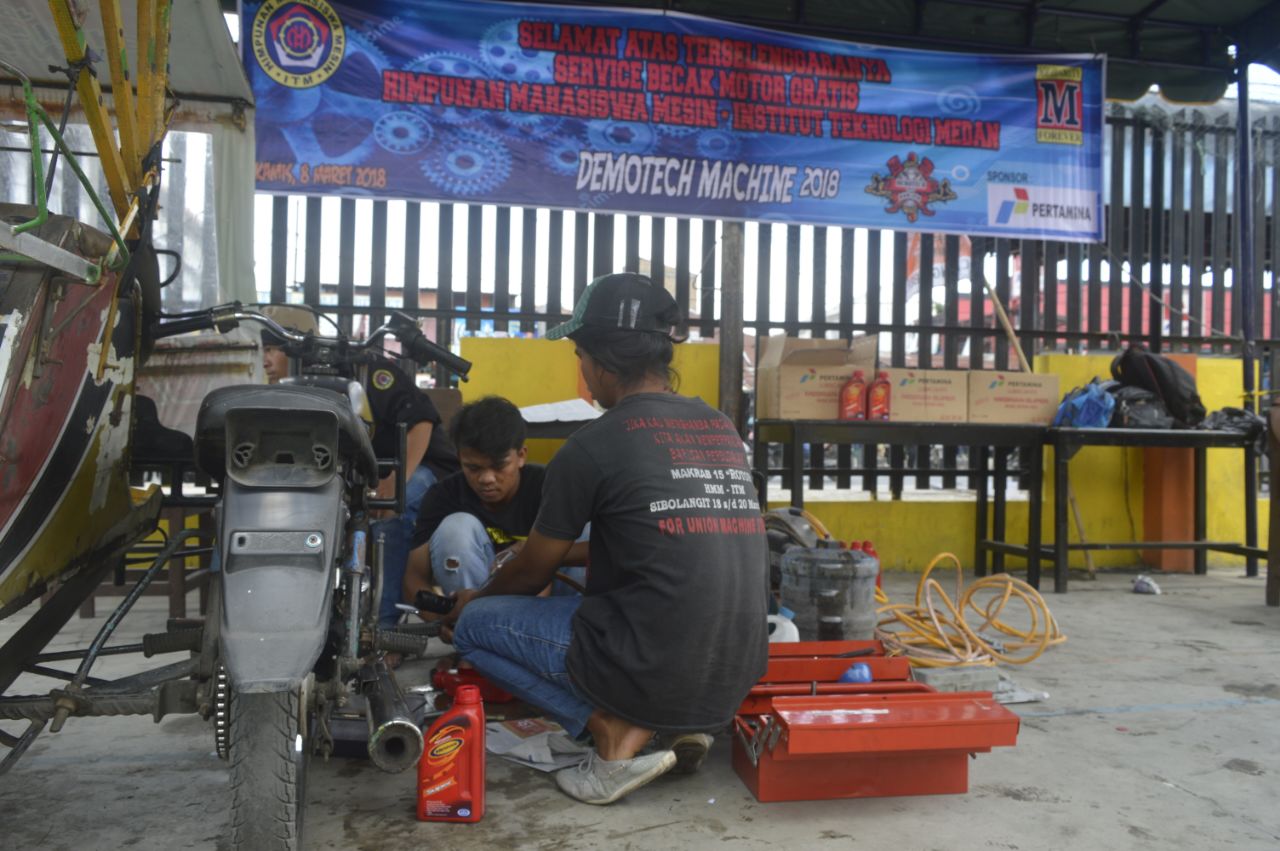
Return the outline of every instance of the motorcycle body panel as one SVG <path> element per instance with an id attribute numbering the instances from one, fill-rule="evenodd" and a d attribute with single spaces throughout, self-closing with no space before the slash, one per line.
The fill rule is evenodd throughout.
<path id="1" fill-rule="evenodd" d="M 7 259 L 0 263 L 0 616 L 16 610 L 51 581 L 70 574 L 109 544 L 116 546 L 135 509 L 128 482 L 132 412 L 142 322 L 140 301 L 121 290 L 119 275 L 108 270 L 92 285 L 35 262 Z M 41 238 L 87 258 L 100 258 L 111 245 L 106 235 L 65 216 L 54 215 L 34 232 Z M 35 207 L 0 203 L 0 219 L 9 225 L 35 217 Z"/>

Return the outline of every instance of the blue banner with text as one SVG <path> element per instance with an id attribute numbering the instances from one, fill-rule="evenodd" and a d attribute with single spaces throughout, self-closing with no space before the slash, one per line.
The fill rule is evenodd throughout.
<path id="1" fill-rule="evenodd" d="M 260 191 L 495 204 L 1095 242 L 1102 236 L 1101 182 L 1104 64 L 1102 57 L 956 54 L 873 46 L 791 34 L 658 10 L 447 0 L 244 0 L 241 20 L 244 63 L 256 98 L 257 186 Z"/>

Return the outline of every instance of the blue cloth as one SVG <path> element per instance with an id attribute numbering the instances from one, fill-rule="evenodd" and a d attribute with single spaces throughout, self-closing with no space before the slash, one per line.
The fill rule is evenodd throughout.
<path id="1" fill-rule="evenodd" d="M 521 699 L 546 711 L 574 738 L 581 734 L 593 709 L 572 683 L 564 662 L 573 636 L 571 622 L 582 598 L 576 595 L 557 597 L 500 596 L 476 599 L 467 604 L 455 627 L 454 644 L 461 656 L 494 683 Z"/>
<path id="2" fill-rule="evenodd" d="M 399 621 L 402 613 L 394 606 L 402 601 L 402 589 L 413 528 L 423 496 L 436 481 L 436 475 L 424 464 L 420 464 L 406 483 L 405 514 L 371 524 L 370 530 L 371 536 L 375 541 L 379 533 L 384 534 L 383 559 L 383 581 L 379 612 L 379 625 L 384 628 L 393 626 Z"/>

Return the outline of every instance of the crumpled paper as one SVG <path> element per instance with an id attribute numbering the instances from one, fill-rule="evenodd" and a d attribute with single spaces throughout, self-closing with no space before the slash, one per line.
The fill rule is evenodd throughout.
<path id="1" fill-rule="evenodd" d="M 488 752 L 540 771 L 550 772 L 581 763 L 591 748 L 570 738 L 561 726 L 544 718 L 527 718 L 487 723 L 486 748 Z"/>

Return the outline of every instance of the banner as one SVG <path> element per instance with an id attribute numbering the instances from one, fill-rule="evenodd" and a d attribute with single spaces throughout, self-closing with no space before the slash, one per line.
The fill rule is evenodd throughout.
<path id="1" fill-rule="evenodd" d="M 244 62 L 257 101 L 257 186 L 261 191 L 468 202 L 1082 241 L 1100 240 L 1103 60 L 1088 56 L 988 56 L 895 49 L 801 36 L 656 10 L 443 0 L 245 0 L 241 19 Z"/>

